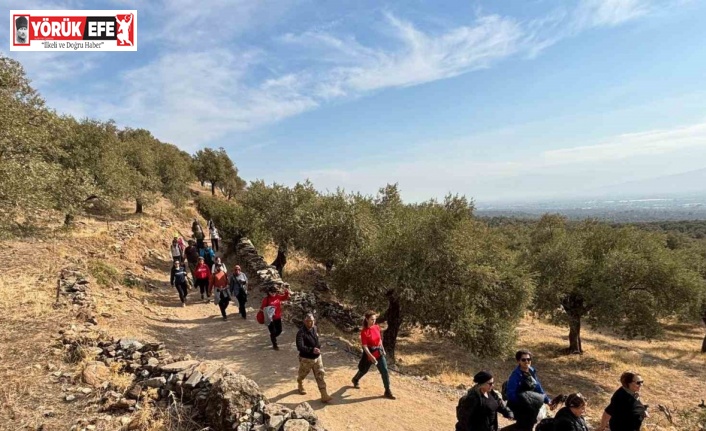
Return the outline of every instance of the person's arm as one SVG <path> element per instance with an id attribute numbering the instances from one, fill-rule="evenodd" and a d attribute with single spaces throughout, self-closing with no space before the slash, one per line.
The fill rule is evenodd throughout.
<path id="1" fill-rule="evenodd" d="M 499 411 L 506 419 L 514 420 L 514 414 L 511 409 L 507 405 L 507 404 L 502 398 L 501 394 L 497 391 L 493 389 L 492 393 L 497 402 L 499 406 Z"/>
<path id="2" fill-rule="evenodd" d="M 171 286 L 174 286 L 175 276 L 175 270 L 173 266 L 170 273 L 170 282 Z"/>
<path id="3" fill-rule="evenodd" d="M 471 420 L 480 400 L 473 394 L 469 394 L 460 400 L 456 410 L 457 418 L 456 431 L 471 431 Z"/>
<path id="4" fill-rule="evenodd" d="M 544 403 L 546 404 L 550 404 L 551 400 L 549 396 L 545 391 L 542 386 L 540 381 L 536 374 L 536 370 L 534 368 L 531 372 L 531 373 L 536 382 L 535 391 L 539 393 L 544 395 Z"/>
<path id="5" fill-rule="evenodd" d="M 296 345 L 299 352 L 306 354 L 312 354 L 313 352 L 313 348 L 305 345 L 304 340 L 304 331 L 301 330 L 297 332 L 296 339 Z"/>
<path id="6" fill-rule="evenodd" d="M 607 429 L 611 416 L 608 412 L 604 411 L 601 420 L 600 424 L 596 431 L 604 431 Z"/>

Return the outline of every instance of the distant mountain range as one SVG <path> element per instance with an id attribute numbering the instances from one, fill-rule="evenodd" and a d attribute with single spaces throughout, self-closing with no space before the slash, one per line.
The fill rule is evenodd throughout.
<path id="1" fill-rule="evenodd" d="M 658 177 L 644 180 L 627 182 L 599 188 L 592 191 L 587 191 L 580 194 L 585 196 L 620 197 L 651 197 L 656 198 L 665 196 L 702 194 L 706 195 L 706 168 L 672 175 Z"/>

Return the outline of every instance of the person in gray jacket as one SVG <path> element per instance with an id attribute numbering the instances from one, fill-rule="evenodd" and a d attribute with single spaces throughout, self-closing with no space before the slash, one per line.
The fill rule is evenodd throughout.
<path id="1" fill-rule="evenodd" d="M 247 302 L 248 291 L 247 293 L 247 284 L 248 280 L 246 275 L 241 271 L 241 267 L 239 265 L 235 265 L 234 270 L 229 279 L 229 286 L 231 293 L 231 295 L 237 299 L 239 307 L 239 312 L 242 318 L 246 320 L 246 310 L 245 305 Z"/>

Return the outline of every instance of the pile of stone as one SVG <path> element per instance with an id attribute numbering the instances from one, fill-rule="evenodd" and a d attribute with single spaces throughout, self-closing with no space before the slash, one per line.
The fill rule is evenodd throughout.
<path id="1" fill-rule="evenodd" d="M 313 292 L 293 292 L 288 303 L 284 306 L 284 316 L 286 320 L 298 325 L 302 324 L 304 316 L 311 311 L 319 317 L 326 317 L 339 329 L 350 332 L 357 331 L 362 321 L 362 316 L 357 314 L 350 308 L 331 298 L 327 294 L 330 290 L 325 282 L 318 281 Z M 251 279 L 251 286 L 255 286 L 263 292 L 267 292 L 270 287 L 284 288 L 289 286 L 280 277 L 275 267 L 267 264 L 263 256 L 259 254 L 251 241 L 243 237 L 236 245 L 236 256 L 241 267 Z"/>
<path id="2" fill-rule="evenodd" d="M 72 308 L 77 318 L 95 325 L 97 322 L 95 315 L 95 304 L 90 295 L 90 283 L 81 272 L 73 268 L 63 268 L 60 273 L 60 276 L 58 280 L 56 301 L 54 307 L 60 307 L 67 306 Z"/>
<path id="3" fill-rule="evenodd" d="M 61 331 L 61 341 L 66 357 L 76 357 L 80 354 L 93 358 L 83 369 L 81 374 L 83 382 L 95 389 L 101 389 L 100 412 L 112 414 L 127 414 L 140 410 L 145 403 L 165 406 L 175 403 L 182 403 L 191 414 L 193 420 L 217 431 L 325 431 L 311 407 L 306 403 L 300 404 L 293 410 L 279 404 L 269 403 L 255 382 L 226 368 L 218 362 L 201 362 L 187 357 L 174 357 L 159 343 L 144 343 L 134 339 L 113 340 L 105 334 L 90 327 L 78 329 L 74 326 L 70 329 Z M 123 377 L 123 391 L 110 378 L 117 373 Z M 136 422 L 125 420 L 123 429 L 135 429 Z M 128 385 L 124 384 L 124 377 L 128 377 Z"/>

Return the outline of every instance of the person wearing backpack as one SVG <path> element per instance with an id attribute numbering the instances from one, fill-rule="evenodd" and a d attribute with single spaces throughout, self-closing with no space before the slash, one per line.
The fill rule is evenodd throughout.
<path id="1" fill-rule="evenodd" d="M 226 310 L 231 299 L 230 290 L 229 292 L 227 275 L 223 270 L 221 265 L 217 264 L 215 267 L 215 273 L 212 274 L 209 286 L 209 291 L 214 293 L 214 303 L 219 306 L 223 320 L 227 320 Z"/>
<path id="2" fill-rule="evenodd" d="M 587 402 L 581 393 L 574 393 L 569 394 L 565 402 L 565 406 L 558 411 L 552 422 L 553 428 L 549 429 L 552 431 L 588 431 L 588 427 L 583 416 L 586 410 Z M 537 431 L 541 431 L 538 426 Z"/>
<path id="3" fill-rule="evenodd" d="M 490 372 L 484 371 L 480 371 L 474 376 L 473 380 L 475 384 L 459 401 L 456 411 L 457 421 L 455 431 L 498 431 L 498 412 L 508 419 L 514 419 L 513 413 L 506 405 L 497 391 L 493 390 L 494 382 L 493 376 Z"/>
<path id="4" fill-rule="evenodd" d="M 170 279 L 170 283 L 172 287 L 176 287 L 180 300 L 182 304 L 182 308 L 186 306 L 187 287 L 187 273 L 185 269 L 178 260 L 175 260 L 173 266 L 171 270 Z"/>
<path id="5" fill-rule="evenodd" d="M 526 350 L 519 350 L 515 355 L 518 365 L 509 377 L 507 384 L 507 390 L 508 406 L 512 410 L 517 421 L 510 429 L 519 431 L 532 430 L 535 424 L 540 420 L 539 414 L 542 409 L 543 404 L 548 404 L 552 410 L 555 408 L 550 399 L 543 389 L 539 380 L 535 369 L 531 366 L 532 360 L 532 353 Z"/>
<path id="6" fill-rule="evenodd" d="M 277 288 L 277 287 L 273 286 L 269 289 L 268 294 L 262 301 L 260 309 L 265 312 L 265 322 L 270 333 L 270 337 L 274 351 L 279 349 L 277 342 L 277 338 L 282 332 L 281 307 L 281 302 L 289 299 L 290 295 L 290 291 L 288 287 L 285 288 L 285 294 L 279 294 Z"/>
<path id="7" fill-rule="evenodd" d="M 231 293 L 231 295 L 237 299 L 239 306 L 239 312 L 243 319 L 246 319 L 246 310 L 245 305 L 247 302 L 248 293 L 247 292 L 247 276 L 241 271 L 241 267 L 239 265 L 235 265 L 234 270 L 229 279 L 229 286 Z"/>
<path id="8" fill-rule="evenodd" d="M 199 251 L 199 255 L 204 258 L 204 260 L 205 264 L 209 266 L 209 268 L 213 267 L 213 266 L 215 262 L 215 254 L 213 250 L 210 246 L 206 244 L 204 248 Z"/>
<path id="9" fill-rule="evenodd" d="M 175 236 L 172 242 L 170 247 L 170 251 L 172 258 L 173 261 L 178 261 L 183 264 L 184 260 L 184 251 L 180 245 L 179 246 L 178 238 L 179 237 Z"/>

